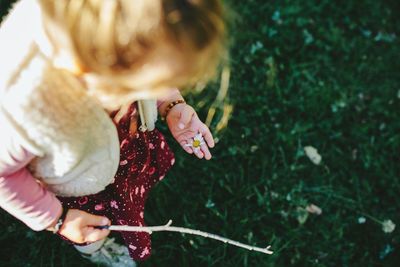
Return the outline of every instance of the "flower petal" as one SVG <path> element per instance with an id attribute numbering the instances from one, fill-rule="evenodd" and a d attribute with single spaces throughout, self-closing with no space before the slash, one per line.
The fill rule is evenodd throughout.
<path id="1" fill-rule="evenodd" d="M 315 165 L 319 165 L 321 162 L 322 158 L 317 151 L 318 150 L 311 146 L 307 146 L 303 148 L 307 156 Z"/>
<path id="2" fill-rule="evenodd" d="M 391 220 L 385 220 L 382 224 L 382 228 L 383 232 L 388 233 L 390 233 L 394 231 L 396 226 Z"/>

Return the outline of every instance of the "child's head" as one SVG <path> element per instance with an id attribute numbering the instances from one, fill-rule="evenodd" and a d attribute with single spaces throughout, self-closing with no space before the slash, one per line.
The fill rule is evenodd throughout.
<path id="1" fill-rule="evenodd" d="M 54 45 L 60 47 L 69 47 L 73 56 L 85 73 L 95 74 L 108 85 L 106 94 L 117 96 L 127 95 L 135 91 L 156 91 L 167 87 L 180 86 L 190 83 L 213 73 L 223 51 L 224 27 L 222 6 L 219 0 L 56 0 L 40 0 L 47 21 L 59 28 L 67 35 L 65 40 L 52 33 L 52 26 L 47 29 Z M 64 45 L 67 38 L 70 45 Z"/>

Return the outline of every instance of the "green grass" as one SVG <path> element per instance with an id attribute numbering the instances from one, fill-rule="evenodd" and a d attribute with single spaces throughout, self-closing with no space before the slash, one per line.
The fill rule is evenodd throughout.
<path id="1" fill-rule="evenodd" d="M 285 1 L 233 0 L 229 3 L 236 19 L 231 28 L 231 80 L 228 100 L 234 107 L 228 127 L 217 134 L 219 141 L 213 152 L 214 158 L 208 162 L 197 160 L 185 154 L 174 144 L 178 162 L 170 173 L 152 192 L 146 208 L 146 220 L 149 225 L 160 225 L 172 219 L 175 225 L 208 231 L 250 244 L 262 246 L 271 244 L 275 254 L 271 256 L 247 251 L 204 238 L 171 233 L 153 233 L 153 256 L 141 266 L 330 266 L 400 266 L 400 236 L 398 227 L 391 233 L 384 233 L 379 222 L 388 219 L 400 226 L 400 75 L 400 19 L 396 13 L 400 8 L 400 2 L 393 0 L 332 1 L 300 0 Z M 2 211 L 0 218 L 1 232 L 0 266 L 91 266 L 72 249 L 49 233 L 34 233 Z M 218 83 L 209 86 L 209 90 L 187 97 L 189 102 L 199 107 L 199 113 L 204 119 L 216 93 Z M 321 165 L 315 165 L 304 155 L 303 147 L 309 145 L 316 147 L 323 158 Z M 304 213 L 304 207 L 311 203 L 318 205 L 323 211 L 320 216 Z M 364 225 L 357 222 L 361 216 L 366 218 Z M 7 1 L 0 1 L 3 10 Z"/>

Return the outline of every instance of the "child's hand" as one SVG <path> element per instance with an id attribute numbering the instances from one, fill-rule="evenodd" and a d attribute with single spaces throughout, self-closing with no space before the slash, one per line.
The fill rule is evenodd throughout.
<path id="1" fill-rule="evenodd" d="M 191 106 L 184 103 L 182 103 L 174 106 L 169 112 L 166 118 L 167 123 L 170 130 L 173 136 L 186 152 L 190 154 L 194 153 L 199 158 L 211 159 L 211 154 L 208 147 L 214 147 L 214 140 L 211 133 L 209 129 L 199 118 L 194 110 Z M 206 142 L 203 143 L 197 151 L 186 145 L 193 140 L 194 137 L 200 133 Z"/>
<path id="2" fill-rule="evenodd" d="M 100 226 L 109 225 L 110 221 L 106 217 L 93 215 L 83 211 L 75 209 L 71 209 L 67 211 L 66 217 L 60 230 L 59 234 L 76 243 L 81 244 L 87 242 L 93 242 L 104 239 L 111 231 L 104 229 L 97 229 L 93 226 Z"/>

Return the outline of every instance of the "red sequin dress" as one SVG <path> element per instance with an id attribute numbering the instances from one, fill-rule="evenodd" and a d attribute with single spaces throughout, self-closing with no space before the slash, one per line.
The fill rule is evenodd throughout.
<path id="1" fill-rule="evenodd" d="M 163 179 L 166 173 L 174 163 L 174 156 L 161 133 L 157 130 L 142 132 L 137 130 L 138 114 L 136 102 L 130 106 L 128 111 L 117 124 L 120 143 L 120 164 L 113 183 L 107 186 L 105 190 L 93 195 L 78 197 L 59 197 L 64 207 L 70 209 L 80 209 L 92 214 L 107 216 L 111 221 L 113 225 L 145 226 L 144 219 L 144 208 L 146 199 L 151 188 L 159 181 Z M 131 257 L 135 260 L 143 260 L 150 256 L 151 250 L 150 234 L 143 232 L 120 232 L 129 250 Z"/>

